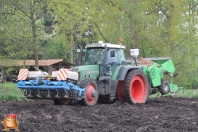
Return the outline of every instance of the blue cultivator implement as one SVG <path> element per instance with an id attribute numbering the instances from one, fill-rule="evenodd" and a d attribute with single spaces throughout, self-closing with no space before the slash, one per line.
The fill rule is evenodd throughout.
<path id="1" fill-rule="evenodd" d="M 52 73 L 52 75 L 51 77 L 47 75 L 40 71 L 29 71 L 29 73 L 27 69 L 21 69 L 19 73 L 19 77 L 18 78 L 19 82 L 17 84 L 17 88 L 20 88 L 22 91 L 25 97 L 29 98 L 30 99 L 55 99 L 71 99 L 80 100 L 85 97 L 85 94 L 86 88 L 81 88 L 77 85 L 73 83 L 75 83 L 75 78 L 77 75 L 78 74 L 72 73 L 74 75 L 70 78 L 74 78 L 72 79 L 74 80 L 70 79 L 70 81 L 66 81 L 67 74 L 68 70 L 66 69 L 62 69 L 56 72 Z"/>

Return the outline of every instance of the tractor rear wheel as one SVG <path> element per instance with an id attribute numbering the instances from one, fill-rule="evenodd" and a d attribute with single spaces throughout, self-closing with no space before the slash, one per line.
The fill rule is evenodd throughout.
<path id="1" fill-rule="evenodd" d="M 117 89 L 116 96 L 117 100 L 121 102 L 121 103 L 125 103 L 126 102 L 124 94 L 124 81 L 118 81 Z"/>
<path id="2" fill-rule="evenodd" d="M 147 99 L 148 101 L 150 87 L 149 84 L 148 80 L 145 74 L 139 69 L 135 69 L 131 71 L 127 74 L 127 75 L 125 79 L 124 86 L 124 96 L 126 101 L 131 104 L 142 103 L 146 103 Z"/>
<path id="3" fill-rule="evenodd" d="M 89 106 L 93 106 L 97 103 L 99 95 L 98 90 L 97 84 L 96 84 L 95 80 L 90 78 L 85 78 L 87 79 L 82 80 L 80 86 L 81 87 L 83 88 L 86 87 L 85 96 L 86 97 L 81 100 L 78 102 L 82 105 Z"/>
<path id="4" fill-rule="evenodd" d="M 167 94 L 170 90 L 170 86 L 168 81 L 164 80 L 162 80 L 162 82 L 160 86 L 159 85 L 158 89 L 162 95 L 163 95 Z"/>

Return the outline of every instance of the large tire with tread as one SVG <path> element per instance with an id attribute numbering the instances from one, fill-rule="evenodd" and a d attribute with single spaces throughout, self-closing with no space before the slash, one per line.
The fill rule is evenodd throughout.
<path id="1" fill-rule="evenodd" d="M 85 86 L 86 88 L 85 94 L 85 98 L 84 98 L 78 102 L 80 103 L 80 104 L 84 106 L 94 106 L 97 102 L 99 97 L 98 88 L 96 83 L 94 79 L 90 78 L 85 78 L 85 79 L 81 81 L 80 87 L 84 88 Z"/>
<path id="2" fill-rule="evenodd" d="M 124 94 L 124 81 L 118 81 L 116 95 L 116 99 L 122 103 L 125 103 L 126 102 Z"/>
<path id="3" fill-rule="evenodd" d="M 162 80 L 162 82 L 160 86 L 158 88 L 159 92 L 163 95 L 167 94 L 168 92 L 169 94 L 170 89 L 170 85 L 168 81 L 164 80 Z"/>
<path id="4" fill-rule="evenodd" d="M 137 69 L 133 69 L 135 70 L 131 70 L 126 76 L 124 83 L 124 96 L 126 101 L 131 104 L 142 103 L 146 103 L 147 99 L 148 101 L 149 96 L 150 88 L 148 80 L 146 76 L 142 71 L 143 70 Z"/>

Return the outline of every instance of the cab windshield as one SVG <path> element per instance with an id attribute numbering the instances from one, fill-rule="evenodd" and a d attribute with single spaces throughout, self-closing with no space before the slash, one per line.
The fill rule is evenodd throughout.
<path id="1" fill-rule="evenodd" d="M 104 48 L 91 48 L 89 49 L 88 47 L 86 54 L 85 61 L 85 65 L 93 65 L 102 64 L 104 62 L 105 50 Z"/>

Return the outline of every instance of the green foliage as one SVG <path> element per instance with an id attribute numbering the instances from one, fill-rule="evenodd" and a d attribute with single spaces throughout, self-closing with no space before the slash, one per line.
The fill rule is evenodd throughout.
<path id="1" fill-rule="evenodd" d="M 1 35 L 3 39 L 1 39 L 4 48 L 2 50 L 3 56 L 7 55 L 7 58 L 18 59 L 23 59 L 27 57 L 28 55 L 32 53 L 30 49 L 31 49 L 31 38 L 30 40 L 31 34 L 28 22 L 27 24 L 23 22 L 27 20 L 26 19 L 20 15 L 16 16 L 14 15 L 12 16 L 8 16 L 9 18 L 10 19 L 6 21 L 8 22 L 2 26 L 4 26 L 4 29 Z M 9 38 L 11 39 L 6 39 Z"/>
<path id="2" fill-rule="evenodd" d="M 175 97 L 179 97 L 192 98 L 198 98 L 198 89 L 182 89 L 184 90 L 179 90 Z"/>
<path id="3" fill-rule="evenodd" d="M 64 35 L 56 35 L 56 36 L 49 40 L 48 41 L 48 42 L 45 46 L 43 51 L 44 53 L 43 58 L 46 59 L 50 58 L 51 59 L 59 59 L 61 58 L 66 60 L 67 59 L 66 57 L 67 51 L 71 50 L 69 49 L 67 39 L 66 41 Z"/>
<path id="4" fill-rule="evenodd" d="M 171 57 L 176 67 L 176 71 L 180 73 L 175 80 L 176 83 L 185 86 L 190 86 L 194 85 L 194 82 L 197 82 L 197 68 L 196 61 L 198 50 L 196 45 L 197 39 L 196 31 L 195 26 L 198 22 L 195 16 L 196 12 L 195 6 L 197 2 L 192 0 L 190 1 L 170 1 L 172 0 L 164 1 L 155 0 L 153 1 L 134 1 L 136 0 L 127 2 L 126 7 L 125 15 L 126 21 L 126 29 L 124 30 L 130 29 L 130 36 L 127 37 L 127 41 L 128 47 L 134 46 L 140 48 L 140 56 L 147 57 L 160 57 L 167 56 Z M 193 8 L 189 9 L 188 6 Z"/>
<path id="5" fill-rule="evenodd" d="M 71 42 L 66 46 L 70 49 L 71 57 L 71 63 L 73 63 L 73 55 L 72 51 L 74 48 L 74 43 L 77 42 L 78 37 L 75 37 L 76 35 L 81 36 L 81 30 L 85 30 L 84 26 L 85 26 L 83 21 L 85 16 L 85 5 L 84 1 L 78 1 L 78 3 L 77 5 L 77 1 L 73 1 L 57 0 L 49 0 L 48 3 L 50 11 L 51 9 L 51 14 L 59 17 L 54 17 L 54 21 L 58 22 L 57 23 L 57 24 L 54 28 L 58 29 L 56 30 L 58 35 L 61 34 L 65 37 L 67 42 Z"/>
<path id="6" fill-rule="evenodd" d="M 18 73 L 18 68 L 16 67 L 7 67 L 9 68 L 5 68 L 4 71 L 4 78 L 8 81 L 10 81 L 15 78 L 16 80 L 16 76 Z"/>
<path id="7" fill-rule="evenodd" d="M 15 0 L 12 0 L 8 1 L 0 2 L 2 6 L 2 11 L 0 15 L 1 19 L 0 23 L 2 31 L 1 33 L 0 31 L 0 45 L 5 48 L 1 49 L 0 55 L 5 56 L 8 58 L 13 59 L 26 59 L 31 58 L 34 53 L 34 44 L 35 46 L 33 39 L 34 35 L 33 34 L 33 28 L 38 31 L 37 35 L 39 36 L 43 33 L 41 21 L 40 20 L 38 21 L 41 15 L 42 11 L 43 3 L 42 5 L 43 0 L 42 1 L 22 0 L 19 1 Z M 35 9 L 33 13 L 34 17 L 36 17 L 33 21 L 31 15 L 31 8 L 33 8 L 33 5 Z M 32 27 L 33 22 L 36 22 L 35 27 Z M 12 13 L 9 12 L 12 11 Z"/>
<path id="8" fill-rule="evenodd" d="M 0 83 L 0 100 L 13 101 L 17 101 L 26 99 L 22 96 L 20 89 L 17 89 L 16 87 L 16 83 Z"/>
<path id="9" fill-rule="evenodd" d="M 187 89 L 186 88 L 178 90 L 176 95 L 172 97 L 179 98 L 177 97 L 191 98 L 198 98 L 198 89 Z M 156 98 L 160 97 L 160 93 L 158 93 L 151 95 L 150 98 Z M 170 94 L 165 94 L 167 95 L 163 95 L 166 96 L 170 96 Z"/>
<path id="10" fill-rule="evenodd" d="M 140 49 L 140 57 L 171 57 L 176 67 L 176 71 L 180 74 L 174 79 L 175 83 L 181 86 L 192 87 L 197 87 L 198 78 L 197 73 L 198 68 L 197 61 L 198 56 L 197 39 L 197 27 L 198 21 L 197 16 L 198 10 L 196 6 L 198 2 L 194 0 L 182 0 L 178 1 L 166 0 L 151 0 L 153 1 L 145 0 L 141 1 L 135 0 L 75 0 L 71 1 L 63 0 L 11 0 L 7 1 L 0 1 L 0 48 L 0 58 L 25 59 L 34 59 L 33 53 L 38 47 L 39 58 L 46 59 L 57 59 L 61 58 L 66 59 L 67 52 L 72 52 L 78 44 L 81 44 L 84 49 L 85 44 L 101 40 L 107 42 L 114 43 L 118 43 L 119 37 L 123 38 L 123 43 L 127 48 L 125 52 L 128 58 L 129 54 L 129 48 L 136 47 Z M 72 54 L 72 59 L 69 61 L 73 62 L 77 54 Z M 36 36 L 32 33 L 35 29 Z M 34 5 L 34 12 L 31 10 Z M 33 13 L 32 17 L 30 17 L 32 12 Z"/>

